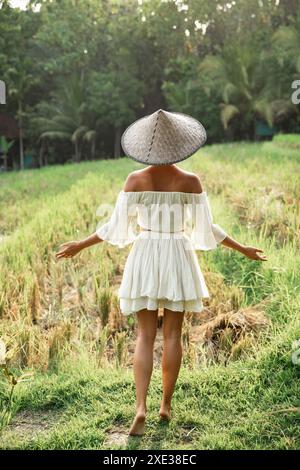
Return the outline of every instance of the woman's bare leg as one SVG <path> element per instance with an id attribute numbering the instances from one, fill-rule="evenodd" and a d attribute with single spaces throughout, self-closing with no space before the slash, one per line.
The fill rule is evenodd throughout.
<path id="1" fill-rule="evenodd" d="M 146 403 L 147 393 L 153 368 L 153 353 L 154 343 L 157 331 L 158 310 L 152 311 L 145 309 L 137 312 L 138 326 L 137 339 L 134 356 L 134 364 L 133 362 L 136 391 L 136 415 L 129 433 L 131 435 L 142 435 L 144 431 L 146 412 Z"/>
<path id="2" fill-rule="evenodd" d="M 166 420 L 170 419 L 171 407 L 171 402 L 175 386 L 181 365 L 182 357 L 182 341 L 181 337 L 184 312 L 174 312 L 164 308 L 163 327 L 163 331 L 164 343 L 162 361 L 163 383 L 163 394 L 160 411 L 161 418 Z"/>

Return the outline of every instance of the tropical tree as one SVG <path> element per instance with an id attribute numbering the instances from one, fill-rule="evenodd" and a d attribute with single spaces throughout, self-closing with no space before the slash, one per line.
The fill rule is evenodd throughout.
<path id="1" fill-rule="evenodd" d="M 31 59 L 24 57 L 20 57 L 13 66 L 11 66 L 8 72 L 8 80 L 10 84 L 9 91 L 9 96 L 17 101 L 17 108 L 16 112 L 19 128 L 19 146 L 20 168 L 24 170 L 24 118 L 26 118 L 26 97 L 34 83 L 37 83 L 38 79 L 32 75 L 30 71 L 31 65 Z"/>
<path id="2" fill-rule="evenodd" d="M 2 151 L 4 163 L 3 166 L 4 166 L 4 170 L 7 170 L 7 166 L 8 152 L 14 143 L 14 141 L 10 141 L 10 143 L 4 136 L 0 136 L 0 150 Z"/>
<path id="3" fill-rule="evenodd" d="M 24 169 L 24 121 L 28 107 L 30 91 L 39 83 L 39 77 L 35 72 L 35 62 L 33 56 L 31 41 L 39 25 L 39 17 L 30 10 L 26 11 L 18 11 L 10 7 L 9 2 L 4 1 L 0 9 L 0 69 L 1 77 L 7 85 L 8 105 L 8 109 L 12 109 L 17 118 L 19 126 L 19 146 L 20 168 Z"/>
<path id="4" fill-rule="evenodd" d="M 141 83 L 128 73 L 117 69 L 99 73 L 94 71 L 91 75 L 88 88 L 88 92 L 89 96 L 87 104 L 89 110 L 93 112 L 96 117 L 96 123 L 97 129 L 101 132 L 103 126 L 111 126 L 114 131 L 114 158 L 120 157 L 121 152 L 120 143 L 122 128 L 135 118 L 135 109 L 141 107 L 141 95 L 143 88 Z"/>
<path id="5" fill-rule="evenodd" d="M 299 78 L 300 70 L 300 14 L 298 11 L 298 15 L 288 15 L 288 24 L 280 26 L 271 37 L 271 42 L 272 52 L 276 60 L 276 64 L 277 86 L 281 87 L 279 93 L 281 97 L 285 96 L 285 101 L 289 101 L 289 107 L 291 107 L 291 100 L 290 96 L 292 92 L 292 83 Z M 293 113 L 300 122 L 300 106 L 293 105 Z"/>
<path id="6" fill-rule="evenodd" d="M 199 61 L 193 56 L 187 57 L 180 57 L 170 62 L 165 69 L 165 80 L 162 87 L 168 107 L 171 111 L 179 111 L 191 115 L 200 120 L 207 130 L 208 137 L 208 141 L 222 141 L 224 132 L 220 126 L 219 111 L 219 99 L 216 95 L 208 96 L 204 89 L 199 83 L 197 71 Z"/>
<path id="7" fill-rule="evenodd" d="M 254 132 L 254 123 L 257 118 L 263 120 L 271 127 L 281 117 L 286 113 L 292 112 L 292 105 L 287 100 L 279 99 L 272 85 L 271 74 L 272 70 L 268 67 L 266 59 L 263 52 L 259 53 L 253 45 L 248 44 L 244 45 L 227 45 L 221 50 L 219 55 L 207 55 L 199 66 L 199 82 L 209 96 L 217 95 L 219 97 L 220 111 L 220 117 L 224 128 L 226 131 L 235 118 L 239 117 L 241 122 Z"/>
<path id="8" fill-rule="evenodd" d="M 86 111 L 85 88 L 83 76 L 79 77 L 74 76 L 66 83 L 58 85 L 57 90 L 52 93 L 50 101 L 43 101 L 37 105 L 32 116 L 31 125 L 34 129 L 39 141 L 41 148 L 43 148 L 43 144 L 48 141 L 55 142 L 60 140 L 72 142 L 74 148 L 74 154 L 73 158 L 75 162 L 81 161 L 84 144 L 89 143 L 91 147 L 93 156 L 95 153 L 95 130 L 89 126 L 89 122 Z"/>
<path id="9" fill-rule="evenodd" d="M 280 26 L 272 36 L 271 40 L 274 50 L 274 54 L 276 54 L 278 66 L 282 68 L 287 68 L 287 70 L 294 73 L 295 78 L 298 78 L 300 73 L 300 13 L 295 17 L 289 17 L 289 23 L 291 24 Z"/>
<path id="10" fill-rule="evenodd" d="M 298 132 L 300 121 L 296 106 L 291 104 L 292 82 L 300 76 L 300 25 L 299 0 L 241 0 L 237 1 L 225 0 L 210 1 L 202 0 L 127 0 L 123 2 L 119 0 L 30 0 L 25 11 L 11 7 L 8 0 L 0 0 L 0 77 L 7 85 L 7 103 L 3 110 L 18 118 L 20 129 L 20 166 L 23 167 L 25 145 L 39 152 L 40 164 L 50 161 L 59 162 L 73 150 L 75 161 L 96 156 L 97 148 L 107 155 L 121 155 L 120 140 L 122 130 L 134 120 L 159 108 L 188 113 L 200 119 L 208 129 L 210 142 L 237 139 L 253 138 L 254 124 L 257 119 L 276 125 L 289 132 Z"/>

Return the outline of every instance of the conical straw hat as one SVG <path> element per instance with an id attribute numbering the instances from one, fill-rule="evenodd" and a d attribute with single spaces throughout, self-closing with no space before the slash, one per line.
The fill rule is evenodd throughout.
<path id="1" fill-rule="evenodd" d="M 199 148 L 203 146 L 206 140 L 206 131 L 202 124 L 194 118 L 186 114 L 175 112 L 171 112 L 160 109 L 152 114 L 139 119 L 132 123 L 124 132 L 121 139 L 121 145 L 126 155 L 131 158 L 142 163 L 152 165 L 169 165 L 184 160 L 196 152 Z"/>

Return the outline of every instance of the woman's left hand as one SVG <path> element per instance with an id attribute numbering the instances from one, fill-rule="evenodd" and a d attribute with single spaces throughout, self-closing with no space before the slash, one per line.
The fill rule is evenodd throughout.
<path id="1" fill-rule="evenodd" d="M 267 261 L 266 255 L 264 254 L 260 255 L 259 253 L 263 253 L 263 250 L 260 249 L 255 247 L 247 246 L 243 249 L 242 253 L 247 257 L 254 260 L 265 261 Z"/>
<path id="2" fill-rule="evenodd" d="M 76 241 L 70 241 L 72 242 L 67 242 L 60 245 L 60 249 L 61 250 L 56 253 L 56 257 L 57 259 L 64 258 L 71 258 L 81 251 L 81 249 L 80 242 Z"/>

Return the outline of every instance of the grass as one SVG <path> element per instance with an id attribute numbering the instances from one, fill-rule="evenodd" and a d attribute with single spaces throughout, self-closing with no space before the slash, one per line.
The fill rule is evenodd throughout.
<path id="1" fill-rule="evenodd" d="M 300 148 L 300 136 L 297 134 L 279 134 L 274 137 L 274 141 L 275 143 L 280 145 L 284 145 L 287 147 L 298 149 Z"/>
<path id="2" fill-rule="evenodd" d="M 228 368 L 217 366 L 192 370 L 182 368 L 174 399 L 174 417 L 168 426 L 161 424 L 158 419 L 159 399 L 161 392 L 160 370 L 155 370 L 149 396 L 149 416 L 147 434 L 141 439 L 125 438 L 134 408 L 134 392 L 132 371 L 112 368 L 100 369 L 87 358 L 81 357 L 80 368 L 68 363 L 56 374 L 38 375 L 31 386 L 23 387 L 17 398 L 19 416 L 26 410 L 31 410 L 31 418 L 40 425 L 36 434 L 34 426 L 23 436 L 18 421 L 7 428 L 1 447 L 23 449 L 108 449 L 112 448 L 169 449 L 283 449 L 296 448 L 299 443 L 299 413 L 293 411 L 295 396 L 297 396 L 299 375 L 287 355 L 281 366 L 275 361 L 262 361 L 259 368 L 254 360 L 233 364 Z M 42 427 L 43 416 L 54 418 L 49 427 Z M 112 445 L 110 439 L 116 435 L 123 441 L 121 446 L 117 441 Z"/>
<path id="3" fill-rule="evenodd" d="M 0 336 L 7 344 L 10 355 L 9 366 L 17 373 L 35 371 L 34 380 L 16 386 L 12 409 L 12 422 L 2 430 L 0 449 L 39 449 L 127 448 L 154 449 L 299 449 L 299 365 L 292 362 L 293 343 L 300 338 L 299 251 L 299 152 L 292 146 L 283 147 L 276 139 L 272 142 L 256 144 L 248 143 L 208 146 L 179 166 L 199 174 L 210 197 L 215 221 L 240 242 L 263 248 L 269 260 L 265 263 L 254 262 L 233 251 L 222 247 L 210 252 L 198 252 L 201 267 L 205 275 L 211 296 L 202 317 L 190 314 L 186 316 L 184 334 L 185 356 L 174 399 L 174 416 L 168 427 L 160 424 L 157 417 L 161 392 L 159 361 L 161 352 L 160 337 L 157 345 L 156 364 L 149 399 L 149 419 L 146 435 L 140 440 L 127 438 L 126 434 L 134 412 L 134 389 L 131 365 L 135 331 L 134 317 L 121 317 L 116 291 L 130 247 L 120 250 L 105 243 L 87 250 L 72 260 L 56 263 L 54 256 L 59 244 L 67 240 L 81 238 L 94 231 L 98 222 L 96 210 L 101 201 L 113 204 L 127 174 L 141 165 L 126 159 L 58 166 L 0 176 L 1 215 L 0 232 L 4 238 L 0 246 Z M 207 345 L 198 334 L 220 314 L 244 314 L 249 310 L 262 314 L 270 326 L 256 335 L 244 330 L 238 335 L 239 343 L 228 341 L 227 331 L 218 330 L 214 338 L 215 355 L 210 357 Z M 6 407 L 8 388 L 4 381 L 0 386 L 0 404 Z"/>

